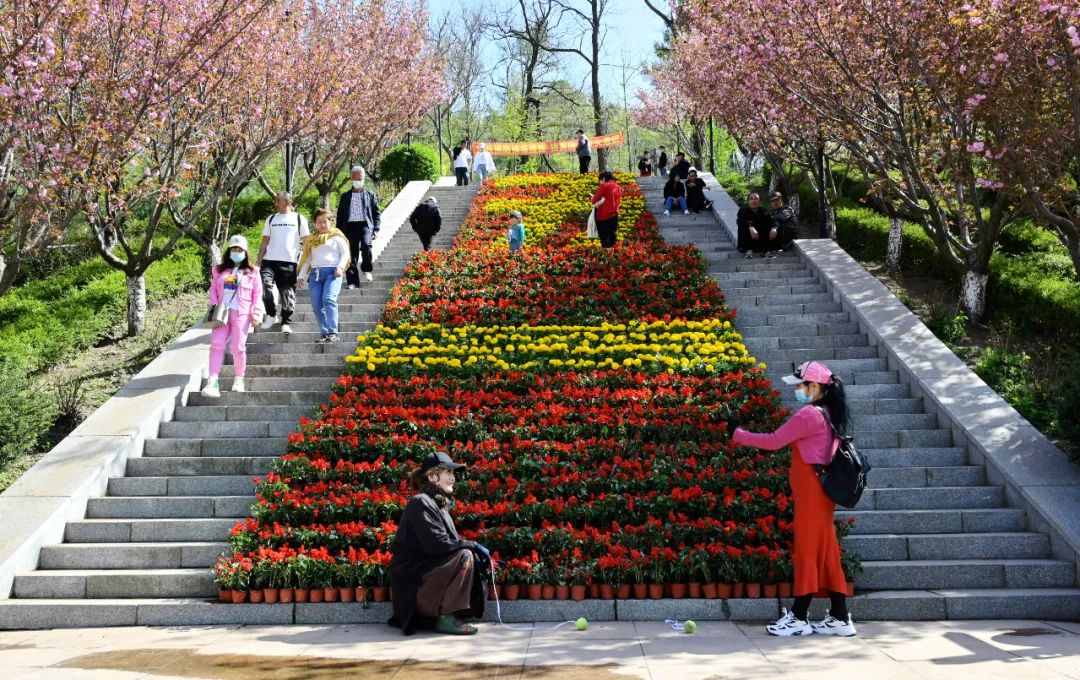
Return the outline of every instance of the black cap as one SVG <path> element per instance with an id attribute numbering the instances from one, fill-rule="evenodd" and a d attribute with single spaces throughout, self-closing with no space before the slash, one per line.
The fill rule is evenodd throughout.
<path id="1" fill-rule="evenodd" d="M 783 201 L 783 196 L 781 193 L 777 192 L 773 192 L 770 196 L 769 200 L 772 201 L 778 200 Z"/>
<path id="2" fill-rule="evenodd" d="M 585 133 L 584 132 L 584 130 L 579 128 L 580 129 L 576 130 L 576 133 L 581 134 Z"/>
<path id="3" fill-rule="evenodd" d="M 444 468 L 452 470 L 465 467 L 465 465 L 453 462 L 447 453 L 441 451 L 439 452 L 431 453 L 426 456 L 422 462 L 421 469 L 425 471 L 435 468 Z"/>

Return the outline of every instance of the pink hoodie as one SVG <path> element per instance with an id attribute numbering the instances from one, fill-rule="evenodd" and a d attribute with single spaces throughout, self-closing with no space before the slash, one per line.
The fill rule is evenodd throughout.
<path id="1" fill-rule="evenodd" d="M 259 271 L 254 269 L 246 271 L 242 269 L 238 271 L 239 277 L 238 306 L 236 310 L 240 316 L 253 315 L 254 322 L 259 322 L 265 314 L 262 297 L 262 285 Z M 217 304 L 221 301 L 224 295 L 225 276 L 232 270 L 219 271 L 215 266 L 212 271 L 212 280 L 209 292 L 210 304 Z"/>
<path id="2" fill-rule="evenodd" d="M 799 410 L 776 431 L 768 434 L 760 433 L 751 433 L 739 427 L 733 434 L 733 441 L 739 445 L 774 451 L 797 442 L 800 457 L 805 464 L 829 465 L 833 461 L 840 442 L 834 435 L 829 424 L 820 410 L 816 406 L 808 405 Z"/>

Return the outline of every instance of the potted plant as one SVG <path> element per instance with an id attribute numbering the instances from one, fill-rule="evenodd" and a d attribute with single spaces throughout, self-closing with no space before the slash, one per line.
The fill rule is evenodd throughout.
<path id="1" fill-rule="evenodd" d="M 648 569 L 649 571 L 648 576 L 650 581 L 648 587 L 648 597 L 651 599 L 661 599 L 664 594 L 664 587 L 669 571 L 669 567 L 661 558 L 650 558 Z"/>
<path id="2" fill-rule="evenodd" d="M 776 563 L 776 577 L 778 581 L 777 596 L 783 599 L 791 597 L 793 588 L 792 582 L 794 577 L 794 565 L 790 553 L 785 551 L 780 559 Z"/>
<path id="3" fill-rule="evenodd" d="M 570 596 L 570 585 L 572 578 L 571 572 L 572 567 L 565 565 L 561 565 L 554 568 L 553 572 L 557 580 L 555 587 L 554 599 L 561 600 L 568 600 Z"/>
<path id="4" fill-rule="evenodd" d="M 298 603 L 305 603 L 310 601 L 310 591 L 312 580 L 313 561 L 307 554 L 301 553 L 296 556 L 292 572 L 293 572 L 294 600 Z"/>
<path id="5" fill-rule="evenodd" d="M 568 567 L 568 578 L 570 585 L 570 599 L 577 601 L 584 601 L 587 591 L 587 583 L 591 570 L 588 565 L 580 564 Z"/>
<path id="6" fill-rule="evenodd" d="M 636 551 L 632 551 L 632 561 L 631 565 L 632 587 L 633 595 L 634 599 L 646 599 L 648 596 L 648 588 L 645 578 L 647 563 L 648 558 Z"/>
<path id="7" fill-rule="evenodd" d="M 295 562 L 295 555 L 281 560 L 274 565 L 275 581 L 279 586 L 279 591 L 278 595 L 280 603 L 292 603 L 294 600 L 294 589 L 293 585 Z"/>
<path id="8" fill-rule="evenodd" d="M 219 601 L 226 603 L 231 603 L 233 589 L 236 579 L 236 566 L 234 563 L 233 556 L 223 555 L 216 560 L 214 567 L 214 579 L 218 589 Z"/>
<path id="9" fill-rule="evenodd" d="M 263 589 L 266 585 L 266 559 L 252 559 L 252 565 L 250 573 L 248 587 L 249 591 L 248 596 L 250 602 L 255 604 L 263 602 L 264 596 Z"/>
<path id="10" fill-rule="evenodd" d="M 545 569 L 540 561 L 536 560 L 530 564 L 524 574 L 524 581 L 526 585 L 527 596 L 529 600 L 539 600 L 543 598 L 543 582 L 546 577 Z"/>
<path id="11" fill-rule="evenodd" d="M 857 554 L 842 549 L 841 556 L 841 565 L 846 577 L 847 583 L 847 595 L 853 598 L 855 591 L 855 579 L 863 570 L 861 560 Z"/>

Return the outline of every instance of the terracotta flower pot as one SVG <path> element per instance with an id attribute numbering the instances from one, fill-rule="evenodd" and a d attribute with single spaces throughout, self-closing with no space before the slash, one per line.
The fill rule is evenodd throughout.
<path id="1" fill-rule="evenodd" d="M 351 587 L 343 587 L 339 589 L 339 595 L 340 601 L 346 603 L 350 603 L 355 601 L 355 588 Z"/>
<path id="2" fill-rule="evenodd" d="M 279 591 L 279 602 L 284 603 L 292 603 L 294 600 L 294 589 L 290 588 L 281 588 Z"/>
<path id="3" fill-rule="evenodd" d="M 670 596 L 674 599 L 685 599 L 688 592 L 688 586 L 684 583 L 672 583 L 669 587 Z"/>
<path id="4" fill-rule="evenodd" d="M 569 599 L 570 595 L 570 585 L 558 584 L 555 587 L 555 599 L 560 600 L 565 600 Z"/>
<path id="5" fill-rule="evenodd" d="M 855 593 L 855 583 L 851 581 L 847 581 L 847 595 L 850 597 L 854 597 Z"/>
<path id="6" fill-rule="evenodd" d="M 247 599 L 247 591 L 237 590 L 232 590 L 232 603 L 237 604 L 244 603 Z"/>
<path id="7" fill-rule="evenodd" d="M 702 585 L 702 596 L 707 599 L 714 599 L 718 597 L 718 585 L 715 583 L 707 583 Z"/>
<path id="8" fill-rule="evenodd" d="M 354 588 L 354 597 L 355 601 L 361 603 L 365 602 L 368 598 L 369 589 L 367 587 L 359 586 Z"/>
<path id="9" fill-rule="evenodd" d="M 746 597 L 752 599 L 757 599 L 761 597 L 762 587 L 760 583 L 747 583 L 746 586 Z"/>
<path id="10" fill-rule="evenodd" d="M 591 599 L 599 599 L 600 597 L 601 584 L 597 583 L 592 583 L 587 586 L 588 596 Z"/>
<path id="11" fill-rule="evenodd" d="M 777 584 L 763 584 L 762 589 L 762 596 L 769 599 L 773 599 L 777 598 L 778 594 L 778 588 Z"/>
<path id="12" fill-rule="evenodd" d="M 280 592 L 278 588 L 263 588 L 263 599 L 268 604 L 278 604 Z"/>
<path id="13" fill-rule="evenodd" d="M 664 594 L 664 584 L 648 584 L 648 597 L 651 599 L 661 599 Z"/>
<path id="14" fill-rule="evenodd" d="M 309 602 L 314 603 L 320 603 L 324 601 L 324 592 L 323 588 L 319 587 L 309 589 Z"/>
<path id="15" fill-rule="evenodd" d="M 718 594 L 718 598 L 726 600 L 731 598 L 733 594 L 733 584 L 727 583 L 717 584 Z"/>
<path id="16" fill-rule="evenodd" d="M 500 597 L 507 601 L 515 601 L 519 599 L 521 586 L 518 584 L 512 584 L 510 585 L 505 585 L 500 591 Z"/>
<path id="17" fill-rule="evenodd" d="M 218 597 L 220 602 L 225 603 L 232 603 L 232 590 L 220 588 L 218 590 Z"/>
<path id="18" fill-rule="evenodd" d="M 778 597 L 783 599 L 791 597 L 792 593 L 792 585 L 789 581 L 789 583 L 782 583 L 778 584 Z"/>
<path id="19" fill-rule="evenodd" d="M 733 588 L 732 597 L 737 599 L 746 597 L 746 591 L 745 584 L 741 582 L 735 583 Z"/>
<path id="20" fill-rule="evenodd" d="M 542 594 L 541 596 L 543 600 L 551 600 L 555 598 L 556 594 L 556 586 L 552 584 L 542 584 Z"/>
<path id="21" fill-rule="evenodd" d="M 632 587 L 633 595 L 634 599 L 646 599 L 648 596 L 648 592 L 649 588 L 647 584 L 635 583 Z"/>
<path id="22" fill-rule="evenodd" d="M 587 592 L 587 587 L 584 585 L 573 585 L 570 589 L 570 598 L 575 601 L 582 601 L 585 599 Z"/>
<path id="23" fill-rule="evenodd" d="M 615 590 L 615 598 L 622 600 L 629 600 L 632 593 L 632 588 L 630 584 L 620 584 Z"/>
<path id="24" fill-rule="evenodd" d="M 542 592 L 543 586 L 540 584 L 528 584 L 526 588 L 527 594 L 529 600 L 538 600 L 542 599 Z"/>
<path id="25" fill-rule="evenodd" d="M 250 602 L 255 604 L 263 602 L 263 589 L 256 589 L 249 591 L 248 596 Z"/>
<path id="26" fill-rule="evenodd" d="M 688 584 L 688 597 L 694 599 L 698 599 L 702 598 L 703 589 L 703 585 L 701 583 L 693 582 Z"/>
<path id="27" fill-rule="evenodd" d="M 371 589 L 372 599 L 376 602 L 386 602 L 389 598 L 389 589 L 386 587 L 378 587 Z"/>
<path id="28" fill-rule="evenodd" d="M 497 591 L 501 590 L 499 586 L 491 586 L 488 590 L 488 595 L 487 599 L 490 601 L 496 600 L 497 596 L 502 594 Z"/>
<path id="29" fill-rule="evenodd" d="M 336 587 L 323 587 L 323 600 L 326 602 L 337 602 L 339 594 L 339 589 Z"/>
<path id="30" fill-rule="evenodd" d="M 306 588 L 294 588 L 294 594 L 295 602 L 300 603 L 305 603 L 310 601 L 310 589 Z"/>
<path id="31" fill-rule="evenodd" d="M 599 594 L 598 599 L 605 600 L 612 600 L 615 596 L 615 587 L 611 584 L 600 584 L 599 589 Z"/>

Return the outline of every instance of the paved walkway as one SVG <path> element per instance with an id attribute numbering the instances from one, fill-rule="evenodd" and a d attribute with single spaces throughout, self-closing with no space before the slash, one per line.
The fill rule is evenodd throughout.
<path id="1" fill-rule="evenodd" d="M 379 625 L 247 627 L 103 628 L 0 633 L 0 664 L 7 680 L 30 678 L 82 679 L 91 678 L 141 679 L 146 678 L 270 679 L 391 678 L 395 680 L 510 678 L 553 680 L 624 678 L 688 680 L 712 678 L 807 678 L 842 677 L 878 680 L 922 678 L 1036 679 L 1080 678 L 1080 623 L 1027 621 L 905 622 L 862 623 L 858 639 L 817 638 L 785 639 L 767 637 L 761 625 L 703 622 L 695 635 L 681 634 L 658 622 L 617 622 L 592 625 L 585 633 L 574 630 L 518 632 L 483 624 L 479 635 L 467 639 L 422 634 L 404 639 L 398 631 Z"/>

